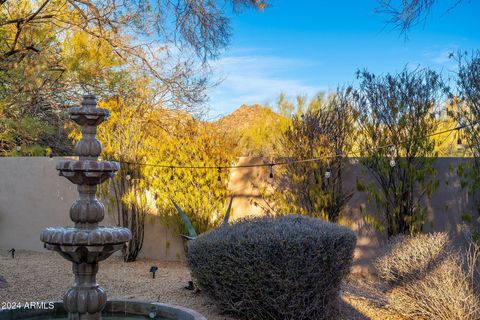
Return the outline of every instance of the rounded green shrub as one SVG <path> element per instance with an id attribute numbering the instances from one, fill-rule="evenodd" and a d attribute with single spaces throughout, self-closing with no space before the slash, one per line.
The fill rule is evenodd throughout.
<path id="1" fill-rule="evenodd" d="M 289 215 L 277 217 L 266 217 L 243 220 L 231 225 L 225 225 L 203 234 L 189 244 L 187 261 L 198 286 L 215 302 L 222 312 L 233 314 L 245 319 L 297 320 L 308 319 L 333 319 L 337 316 L 338 299 L 341 281 L 349 271 L 357 238 L 352 231 L 341 226 L 306 216 Z"/>

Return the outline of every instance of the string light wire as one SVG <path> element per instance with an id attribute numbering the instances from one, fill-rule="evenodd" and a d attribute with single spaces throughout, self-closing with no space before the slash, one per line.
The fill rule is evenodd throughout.
<path id="1" fill-rule="evenodd" d="M 298 163 L 316 162 L 323 160 L 333 159 L 347 156 L 340 152 L 339 154 L 327 155 L 319 157 L 286 161 L 273 162 L 258 164 L 232 165 L 216 165 L 206 166 L 184 165 L 178 165 L 174 166 L 166 164 L 157 164 L 114 160 L 112 160 L 121 163 L 131 165 L 145 166 L 175 169 L 188 169 L 205 170 L 214 169 L 219 171 L 223 169 L 237 169 L 259 167 L 269 167 L 286 165 Z M 463 125 L 426 135 L 422 138 L 428 138 L 439 135 L 455 131 L 458 131 L 475 125 L 480 123 L 480 120 L 472 123 Z M 397 143 L 391 143 L 370 149 L 369 151 L 376 151 L 394 147 L 401 145 L 407 144 L 416 140 L 417 139 L 410 139 L 405 141 Z M 358 158 L 361 150 L 359 150 L 349 152 L 353 157 Z"/>
<path id="2" fill-rule="evenodd" d="M 213 165 L 205 166 L 185 165 L 181 165 L 159 164 L 125 161 L 113 159 L 105 159 L 107 160 L 129 165 L 145 166 L 163 168 L 172 170 L 172 174 L 171 177 L 173 177 L 173 171 L 176 169 L 184 169 L 207 170 L 211 169 L 220 171 L 224 169 L 237 169 L 259 167 L 269 167 L 286 165 L 300 163 L 317 162 L 317 161 L 333 159 L 348 156 L 343 153 L 338 153 L 340 154 L 327 155 L 319 157 L 304 159 L 274 162 L 255 164 L 233 165 Z M 460 130 L 477 125 L 480 121 L 476 121 L 471 123 L 457 126 L 453 128 L 447 129 L 423 136 L 423 138 L 429 138 L 435 136 Z M 407 144 L 416 140 L 417 139 L 411 139 L 397 143 L 391 143 L 366 150 L 370 151 L 376 151 L 394 147 L 401 145 Z M 349 155 L 359 159 L 361 150 L 357 150 L 349 152 Z"/>

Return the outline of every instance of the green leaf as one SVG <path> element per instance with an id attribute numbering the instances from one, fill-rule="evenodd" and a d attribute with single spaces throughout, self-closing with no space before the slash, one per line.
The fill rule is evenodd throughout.
<path id="1" fill-rule="evenodd" d="M 228 208 L 227 209 L 223 223 L 223 225 L 228 225 L 229 217 L 230 217 L 230 213 L 231 209 L 234 196 L 234 193 L 232 193 Z"/>
<path id="2" fill-rule="evenodd" d="M 180 216 L 182 219 L 189 233 L 189 238 L 190 240 L 196 238 L 197 236 L 195 229 L 187 216 L 183 211 L 173 199 L 171 199 L 171 200 Z"/>

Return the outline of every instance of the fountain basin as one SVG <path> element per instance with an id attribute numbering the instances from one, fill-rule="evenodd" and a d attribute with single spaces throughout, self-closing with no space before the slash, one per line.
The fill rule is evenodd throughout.
<path id="1" fill-rule="evenodd" d="M 102 320 L 135 320 L 143 319 L 166 320 L 208 320 L 198 312 L 182 307 L 168 304 L 131 300 L 112 300 L 107 302 L 102 314 Z M 68 313 L 63 307 L 63 302 L 54 302 L 54 309 L 16 309 L 0 311 L 0 320 L 33 320 L 68 319 Z"/>

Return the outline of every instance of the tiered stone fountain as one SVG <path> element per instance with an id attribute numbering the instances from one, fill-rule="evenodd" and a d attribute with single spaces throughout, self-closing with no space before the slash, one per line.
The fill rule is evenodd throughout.
<path id="1" fill-rule="evenodd" d="M 127 241 L 131 239 L 131 233 L 129 229 L 120 227 L 102 227 L 98 225 L 104 218 L 104 206 L 96 197 L 97 186 L 115 175 L 120 168 L 118 162 L 104 161 L 99 161 L 98 157 L 101 152 L 101 144 L 96 138 L 97 126 L 109 118 L 109 110 L 96 108 L 96 100 L 94 96 L 86 95 L 83 99 L 80 107 L 70 108 L 70 118 L 81 126 L 82 138 L 75 146 L 75 152 L 79 160 L 60 160 L 57 166 L 60 176 L 65 177 L 78 186 L 79 199 L 73 203 L 70 209 L 70 218 L 75 223 L 74 227 L 49 227 L 42 232 L 40 238 L 46 248 L 57 252 L 66 259 L 72 262 L 75 279 L 74 285 L 64 293 L 63 304 L 55 303 L 55 310 L 14 310 L 0 311 L 0 319 L 49 319 L 66 318 L 64 313 L 68 313 L 68 319 L 75 320 L 90 320 L 102 318 L 102 312 L 110 319 L 139 319 L 143 318 L 181 320 L 207 320 L 194 311 L 181 307 L 158 303 L 123 301 L 107 301 L 106 291 L 96 283 L 96 276 L 99 262 L 106 259 L 115 252 L 121 249 Z"/>
<path id="2" fill-rule="evenodd" d="M 98 271 L 98 263 L 123 247 L 125 243 L 131 239 L 130 229 L 118 227 L 99 227 L 98 223 L 104 219 L 104 206 L 96 197 L 97 186 L 109 178 L 113 177 L 119 169 L 119 164 L 115 162 L 97 160 L 101 150 L 101 144 L 96 138 L 97 126 L 110 117 L 107 109 L 96 108 L 95 96 L 85 96 L 80 107 L 71 108 L 69 113 L 71 119 L 81 126 L 82 138 L 75 146 L 75 153 L 79 156 L 79 160 L 61 160 L 57 165 L 58 173 L 78 186 L 79 199 L 73 203 L 70 209 L 70 218 L 75 223 L 75 227 L 57 227 L 45 229 L 41 235 L 41 240 L 47 249 L 57 251 L 66 259 L 73 263 L 73 271 L 75 275 L 75 283 L 65 294 L 63 300 L 63 306 L 69 313 L 69 319 L 99 319 L 107 301 L 106 294 L 103 288 L 99 287 L 96 282 L 96 275 Z"/>

